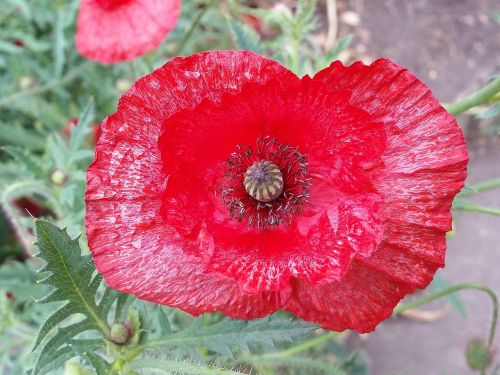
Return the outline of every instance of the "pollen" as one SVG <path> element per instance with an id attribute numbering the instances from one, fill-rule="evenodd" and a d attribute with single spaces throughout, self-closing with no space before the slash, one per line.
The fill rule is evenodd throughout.
<path id="1" fill-rule="evenodd" d="M 254 162 L 247 170 L 244 176 L 244 183 L 245 189 L 250 196 L 260 202 L 267 203 L 279 198 L 283 191 L 284 184 L 283 179 L 283 175 L 278 166 L 266 160 Z"/>

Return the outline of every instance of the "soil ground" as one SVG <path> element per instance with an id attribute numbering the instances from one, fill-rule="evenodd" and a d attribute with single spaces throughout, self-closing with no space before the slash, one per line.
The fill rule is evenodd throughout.
<path id="1" fill-rule="evenodd" d="M 389 57 L 400 64 L 408 67 L 429 86 L 441 102 L 451 102 L 480 88 L 492 75 L 500 72 L 500 24 L 495 19 L 500 13 L 500 2 L 496 0 L 339 0 L 339 34 L 353 32 L 355 36 L 352 53 L 356 57 L 368 60 L 381 56 Z M 491 302 L 481 292 L 467 291 L 460 294 L 466 308 L 466 319 L 452 311 L 444 317 L 433 322 L 424 322 L 402 318 L 393 318 L 384 323 L 374 333 L 361 337 L 352 337 L 351 344 L 366 351 L 372 375 L 466 375 L 475 373 L 466 365 L 464 353 L 467 342 L 472 339 L 486 337 L 491 317 Z M 500 295 L 500 217 L 460 211 L 456 216 L 456 234 L 449 242 L 446 267 L 440 274 L 449 283 L 471 282 L 482 283 L 491 287 Z M 468 185 L 500 176 L 500 141 L 498 137 L 469 139 L 470 161 Z M 477 203 L 500 208 L 500 189 L 482 194 L 474 198 Z M 463 116 L 458 120 L 469 138 L 478 134 L 471 129 L 478 126 L 469 117 Z M 347 11 L 355 12 L 359 17 L 359 24 L 354 23 L 342 15 Z M 495 347 L 500 351 L 500 334 L 495 341 Z M 440 304 L 425 309 L 440 309 Z M 494 363 L 500 363 L 498 353 Z"/>

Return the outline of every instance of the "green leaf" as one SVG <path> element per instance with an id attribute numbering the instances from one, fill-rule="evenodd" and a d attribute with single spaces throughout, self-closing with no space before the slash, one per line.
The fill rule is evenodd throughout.
<path id="1" fill-rule="evenodd" d="M 494 105 L 485 111 L 481 113 L 477 116 L 477 118 L 482 119 L 492 119 L 500 116 L 500 104 L 496 104 Z"/>
<path id="2" fill-rule="evenodd" d="M 353 39 L 353 34 L 347 34 L 341 39 L 337 42 L 335 47 L 331 54 L 331 60 L 336 60 L 341 52 L 348 48 L 351 44 Z"/>
<path id="3" fill-rule="evenodd" d="M 296 10 L 295 15 L 296 22 L 305 25 L 313 23 L 314 13 L 316 6 L 316 0 L 299 0 L 297 6 Z"/>
<path id="4" fill-rule="evenodd" d="M 37 134 L 31 130 L 25 129 L 21 127 L 3 123 L 0 123 L 0 142 L 2 141 L 8 144 L 13 145 L 19 146 L 24 148 L 28 148 L 34 150 L 43 150 L 45 143 L 43 137 Z"/>
<path id="5" fill-rule="evenodd" d="M 64 34 L 64 27 L 65 11 L 58 11 L 56 18 L 54 33 L 53 50 L 53 56 L 54 64 L 53 62 L 54 72 L 54 77 L 59 78 L 62 74 L 65 62 L 65 54 L 66 42 Z"/>
<path id="6" fill-rule="evenodd" d="M 110 373 L 111 367 L 111 365 L 103 358 L 99 355 L 93 352 L 89 351 L 85 351 L 81 353 L 81 355 L 86 358 L 89 364 L 95 369 L 97 374 L 106 374 Z"/>
<path id="7" fill-rule="evenodd" d="M 55 335 L 50 338 L 41 349 L 38 356 L 32 371 L 32 375 L 38 374 L 43 370 L 44 373 L 56 368 L 53 363 L 59 357 L 65 358 L 62 363 L 77 355 L 69 344 L 72 338 L 85 331 L 98 329 L 95 323 L 87 319 L 83 320 L 78 322 L 58 329 Z"/>
<path id="8" fill-rule="evenodd" d="M 85 138 L 91 131 L 91 124 L 93 123 L 95 116 L 95 107 L 93 98 L 90 98 L 87 103 L 79 118 L 77 126 L 71 126 L 70 148 L 70 152 L 74 154 L 83 147 Z"/>
<path id="9" fill-rule="evenodd" d="M 236 348 L 244 350 L 249 350 L 250 345 L 257 344 L 264 348 L 273 348 L 279 343 L 289 342 L 299 337 L 301 337 L 313 331 L 318 326 L 300 320 L 280 319 L 270 317 L 248 321 L 238 320 L 226 318 L 215 324 L 210 326 L 203 326 L 203 316 L 194 320 L 192 324 L 185 329 L 177 333 L 171 335 L 166 339 L 145 343 L 150 347 L 173 347 L 186 350 L 191 353 L 194 347 L 205 347 L 213 351 L 232 358 L 232 350 Z"/>
<path id="10" fill-rule="evenodd" d="M 134 361 L 127 366 L 127 370 L 131 370 L 152 369 L 160 371 L 167 374 L 171 374 L 173 373 L 181 375 L 240 375 L 243 373 L 220 368 L 200 364 L 184 362 L 180 362 L 176 360 L 172 360 L 161 358 L 141 358 Z"/>
<path id="11" fill-rule="evenodd" d="M 237 49 L 246 50 L 252 51 L 260 54 L 264 54 L 260 38 L 256 31 L 249 26 L 233 18 L 228 18 L 228 27 L 231 33 Z"/>
<path id="12" fill-rule="evenodd" d="M 42 302 L 63 302 L 62 306 L 58 309 L 44 322 L 36 339 L 34 349 L 39 347 L 37 359 L 31 374 L 45 373 L 50 362 L 56 358 L 67 358 L 71 354 L 67 348 L 75 337 L 84 332 L 95 331 L 104 339 L 109 336 L 109 327 L 107 321 L 107 317 L 114 302 L 120 294 L 105 287 L 105 296 L 98 303 L 96 295 L 102 280 L 101 276 L 95 272 L 95 268 L 92 259 L 89 255 L 81 255 L 81 250 L 78 244 L 78 238 L 71 239 L 65 230 L 46 220 L 35 219 L 36 245 L 40 251 L 39 255 L 47 264 L 39 271 L 48 273 L 48 276 L 41 281 L 52 288 L 51 293 L 45 296 Z M 92 340 L 86 341 L 79 340 L 80 345 L 85 351 L 85 343 L 96 343 Z M 57 326 L 57 332 L 45 341 L 49 333 Z M 85 316 L 77 322 L 72 317 L 76 314 Z M 71 318 L 72 323 L 61 328 L 61 324 Z"/>
<path id="13" fill-rule="evenodd" d="M 33 262 L 16 262 L 3 263 L 0 269 L 0 289 L 13 293 L 16 299 L 27 300 L 40 298 L 47 292 L 46 288 L 42 285 L 37 284 L 38 275 L 33 268 L 34 266 Z"/>
<path id="14" fill-rule="evenodd" d="M 9 146 L 5 146 L 1 148 L 10 155 L 22 165 L 24 166 L 27 171 L 31 173 L 33 177 L 43 179 L 47 178 L 47 174 L 44 170 L 42 163 L 33 155 L 28 151 L 19 147 Z"/>

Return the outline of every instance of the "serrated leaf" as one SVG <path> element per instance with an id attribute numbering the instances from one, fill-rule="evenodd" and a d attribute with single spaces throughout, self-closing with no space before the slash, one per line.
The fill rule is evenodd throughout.
<path id="1" fill-rule="evenodd" d="M 45 272 L 49 275 L 41 282 L 53 288 L 52 292 L 43 299 L 44 302 L 61 302 L 65 304 L 49 317 L 42 326 L 35 343 L 35 348 L 40 347 L 37 360 L 31 374 L 42 372 L 54 356 L 61 354 L 68 355 L 66 348 L 73 338 L 86 331 L 96 331 L 105 339 L 108 335 L 109 330 L 107 322 L 109 311 L 119 293 L 114 291 L 106 293 L 109 289 L 105 289 L 106 298 L 97 303 L 96 294 L 102 280 L 101 276 L 96 274 L 94 265 L 89 255 L 82 256 L 78 242 L 78 238 L 71 239 L 65 230 L 46 220 L 35 219 L 36 245 L 40 252 L 38 256 L 46 261 L 46 265 L 42 268 L 41 272 Z M 75 314 L 82 314 L 85 318 L 64 327 L 60 327 L 62 323 Z M 54 336 L 44 340 L 54 327 L 58 327 L 57 331 Z"/>
<path id="2" fill-rule="evenodd" d="M 88 351 L 81 353 L 82 356 L 87 359 L 88 363 L 95 369 L 97 374 L 106 374 L 110 373 L 111 368 L 111 364 L 110 364 L 103 358 L 99 355 L 95 353 Z"/>
<path id="3" fill-rule="evenodd" d="M 262 54 L 264 53 L 261 42 L 260 38 L 256 31 L 249 26 L 233 18 L 228 18 L 228 27 L 232 35 L 234 41 L 237 48 L 243 50 L 247 50 Z"/>
<path id="4" fill-rule="evenodd" d="M 97 330 L 98 328 L 96 324 L 88 319 L 83 320 L 78 322 L 58 329 L 55 335 L 50 338 L 41 349 L 32 370 L 32 375 L 38 375 L 42 370 L 47 373 L 48 369 L 44 369 L 47 365 L 56 360 L 57 357 L 62 355 L 66 356 L 71 354 L 71 357 L 64 359 L 66 360 L 76 356 L 69 344 L 72 338 L 83 332 L 90 330 Z"/>
<path id="5" fill-rule="evenodd" d="M 298 320 L 282 319 L 278 319 L 270 317 L 248 321 L 231 319 L 227 318 L 211 326 L 203 326 L 203 317 L 194 320 L 192 324 L 185 329 L 177 333 L 171 335 L 166 339 L 149 343 L 148 346 L 155 347 L 171 347 L 180 348 L 192 353 L 193 348 L 199 347 L 203 347 L 231 358 L 233 349 L 237 349 L 248 350 L 251 345 L 257 344 L 265 348 L 270 348 L 274 347 L 279 343 L 289 342 L 297 338 L 306 335 L 318 327 L 315 325 Z"/>
<path id="6" fill-rule="evenodd" d="M 212 366 L 186 362 L 181 362 L 164 358 L 142 358 L 134 361 L 127 366 L 128 370 L 154 369 L 166 374 L 193 375 L 240 375 L 243 373 Z"/>
<path id="7" fill-rule="evenodd" d="M 312 20 L 316 6 L 316 0 L 299 0 L 297 4 L 297 9 L 295 13 L 295 17 L 297 21 L 297 22 L 304 23 L 304 24 L 312 22 Z"/>

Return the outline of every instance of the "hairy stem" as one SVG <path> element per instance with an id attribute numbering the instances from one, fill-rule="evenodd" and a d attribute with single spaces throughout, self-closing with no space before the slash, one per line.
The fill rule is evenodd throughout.
<path id="1" fill-rule="evenodd" d="M 500 209 L 485 206 L 469 203 L 465 204 L 461 204 L 453 208 L 463 211 L 477 212 L 484 213 L 497 216 L 500 216 Z"/>
<path id="2" fill-rule="evenodd" d="M 271 358 L 277 358 L 288 357 L 296 354 L 324 344 L 334 337 L 339 334 L 336 332 L 327 332 L 312 339 L 304 342 L 292 347 L 280 352 L 266 354 L 262 357 Z"/>
<path id="3" fill-rule="evenodd" d="M 441 291 L 405 304 L 397 306 L 393 311 L 393 314 L 399 314 L 407 310 L 415 308 L 425 304 L 461 290 L 470 289 L 482 291 L 488 295 L 492 301 L 493 309 L 492 319 L 487 342 L 489 347 L 491 348 L 494 339 L 498 317 L 498 312 L 499 308 L 498 299 L 495 293 L 488 287 L 480 284 L 468 283 L 463 283 L 445 289 Z"/>
<path id="4" fill-rule="evenodd" d="M 494 179 L 482 182 L 469 187 L 468 189 L 465 189 L 458 194 L 458 196 L 462 197 L 467 196 L 486 191 L 498 188 L 500 188 L 500 178 L 495 178 L 497 179 Z"/>
<path id="5" fill-rule="evenodd" d="M 200 23 L 203 17 L 209 8 L 213 5 L 214 1 L 215 0 L 209 0 L 198 13 L 196 17 L 191 24 L 191 25 L 188 31 L 184 36 L 179 45 L 175 54 L 175 56 L 180 55 L 186 46 L 192 35 Z"/>
<path id="6" fill-rule="evenodd" d="M 446 107 L 449 113 L 455 116 L 467 111 L 469 109 L 478 105 L 486 103 L 495 95 L 500 92 L 500 75 L 488 84 L 479 90 L 472 94 Z"/>

